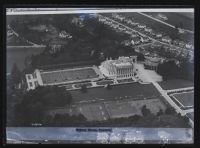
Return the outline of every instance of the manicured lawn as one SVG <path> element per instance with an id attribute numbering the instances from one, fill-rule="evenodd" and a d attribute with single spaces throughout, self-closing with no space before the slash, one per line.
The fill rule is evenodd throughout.
<path id="1" fill-rule="evenodd" d="M 194 83 L 191 81 L 184 80 L 180 79 L 173 79 L 175 80 L 170 80 L 159 82 L 158 82 L 161 87 L 165 90 L 176 89 L 181 88 L 190 87 L 194 86 Z"/>
<path id="2" fill-rule="evenodd" d="M 184 106 L 193 106 L 194 104 L 194 93 L 192 92 L 188 92 L 186 93 L 176 94 L 172 95 Z"/>
<path id="3" fill-rule="evenodd" d="M 72 90 L 70 91 L 72 95 L 73 98 L 73 102 L 76 102 L 84 100 L 84 101 L 98 99 L 110 100 L 118 98 L 140 98 L 155 96 L 156 96 L 160 95 L 158 91 L 156 89 L 152 84 L 145 84 L 134 83 L 130 84 L 126 84 L 116 85 L 112 86 L 111 90 L 109 90 L 103 87 L 93 88 L 88 88 L 88 91 L 85 93 L 83 93 L 79 90 Z"/>
<path id="4" fill-rule="evenodd" d="M 95 71 L 91 68 L 84 68 L 82 69 L 71 69 L 69 70 L 67 69 L 63 71 L 57 70 L 59 71 L 50 71 L 42 73 L 41 76 L 43 80 L 44 83 L 47 84 L 53 83 L 57 82 L 55 83 L 60 83 L 66 81 L 77 81 L 91 78 L 95 78 L 98 77 L 98 76 Z"/>

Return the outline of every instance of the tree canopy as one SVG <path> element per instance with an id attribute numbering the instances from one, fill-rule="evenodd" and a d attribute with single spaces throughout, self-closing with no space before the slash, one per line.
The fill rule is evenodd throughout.
<path id="1" fill-rule="evenodd" d="M 36 90 L 31 90 L 27 93 L 24 96 L 21 102 L 15 106 L 15 109 L 17 121 L 18 123 L 22 123 L 26 125 L 30 125 L 30 123 L 39 122 L 39 123 L 42 122 L 45 109 L 45 108 L 50 107 L 63 107 L 71 103 L 72 98 L 71 94 L 62 87 L 52 86 L 42 87 L 40 86 L 35 89 Z"/>

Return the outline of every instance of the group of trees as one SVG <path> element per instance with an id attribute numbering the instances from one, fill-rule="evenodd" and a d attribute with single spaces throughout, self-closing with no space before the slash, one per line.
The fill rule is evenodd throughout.
<path id="1" fill-rule="evenodd" d="M 43 53 L 36 55 L 30 57 L 31 65 L 33 67 L 38 67 L 42 65 L 51 65 L 55 64 L 76 62 L 85 61 L 92 61 L 98 65 L 107 57 L 115 58 L 122 55 L 129 55 L 134 54 L 134 50 L 132 48 L 121 45 L 121 41 L 128 39 L 128 35 L 122 34 L 110 29 L 107 25 L 100 23 L 95 19 L 92 18 L 83 20 L 85 27 L 81 29 L 73 24 L 72 25 L 71 21 L 75 15 L 70 15 L 66 19 L 66 15 L 58 15 L 54 16 L 49 16 L 48 18 L 44 18 L 44 20 L 53 26 L 58 32 L 64 30 L 69 33 L 73 36 L 71 40 L 66 40 L 66 44 L 62 44 L 61 50 L 55 54 L 47 54 L 51 49 L 50 45 L 49 47 L 50 42 L 42 43 L 47 45 L 45 50 Z M 42 16 L 40 17 L 33 17 L 31 21 L 28 17 L 25 22 L 16 21 L 11 25 L 18 28 L 18 24 L 22 23 L 31 26 L 38 25 L 43 23 L 45 26 L 45 21 L 40 22 L 39 18 L 43 18 Z M 25 34 L 25 36 L 34 36 L 32 35 L 37 34 L 40 36 L 38 31 L 36 31 L 30 35 L 30 33 Z M 102 52 L 105 55 L 103 60 L 101 56 Z M 34 25 L 30 25 L 32 21 Z M 90 53 L 94 50 L 94 54 Z M 26 32 L 30 32 L 27 29 Z M 41 40 L 39 37 L 37 40 Z M 32 38 L 29 39 L 32 41 Z M 19 31 L 20 33 L 20 28 Z"/>
<path id="2" fill-rule="evenodd" d="M 45 118 L 46 122 L 44 122 L 44 126 L 54 126 L 59 127 L 66 126 L 64 127 L 68 126 L 66 127 L 72 126 L 72 127 L 80 125 L 78 126 L 84 126 L 84 123 L 88 121 L 87 120 L 82 114 L 75 115 L 71 115 L 64 113 L 66 114 L 55 114 L 54 116 L 50 116 L 50 115 Z"/>
<path id="3" fill-rule="evenodd" d="M 169 61 L 159 65 L 157 69 L 158 74 L 159 74 L 164 77 L 163 78 L 164 80 L 175 79 L 184 79 L 193 81 L 194 79 L 194 64 L 192 63 L 190 63 L 186 61 L 182 61 L 179 66 L 174 62 L 176 61 Z"/>
<path id="4" fill-rule="evenodd" d="M 8 85 L 13 89 L 16 89 L 18 85 L 21 81 L 22 77 L 22 73 L 21 72 L 17 66 L 16 63 L 14 63 L 12 68 L 10 78 L 8 82 L 7 80 Z"/>
<path id="5" fill-rule="evenodd" d="M 17 124 L 26 126 L 27 125 L 28 126 L 32 123 L 42 123 L 45 110 L 50 107 L 50 108 L 57 107 L 63 107 L 71 103 L 72 98 L 71 94 L 63 87 L 51 86 L 42 87 L 40 86 L 35 89 L 36 90 L 31 90 L 24 95 L 22 101 L 15 106 L 15 110 L 16 118 L 15 124 Z"/>

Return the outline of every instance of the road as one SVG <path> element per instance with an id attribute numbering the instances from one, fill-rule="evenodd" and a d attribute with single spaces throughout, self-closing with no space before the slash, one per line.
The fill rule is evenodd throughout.
<path id="1" fill-rule="evenodd" d="M 47 46 L 43 45 L 39 45 L 27 46 L 20 46 L 16 45 L 18 46 L 5 46 L 8 48 L 6 49 L 11 48 L 45 48 Z"/>
<path id="2" fill-rule="evenodd" d="M 185 87 L 187 88 L 182 88 L 176 89 L 166 90 L 167 93 L 179 91 L 183 91 L 192 90 L 195 88 L 193 87 Z"/>
<path id="3" fill-rule="evenodd" d="M 152 19 L 163 24 L 175 29 L 176 29 L 176 27 L 170 24 L 155 18 L 151 16 L 141 12 L 136 12 L 142 15 Z M 181 28 L 178 29 L 182 29 L 185 33 L 186 32 L 194 34 L 194 32 L 193 31 Z"/>

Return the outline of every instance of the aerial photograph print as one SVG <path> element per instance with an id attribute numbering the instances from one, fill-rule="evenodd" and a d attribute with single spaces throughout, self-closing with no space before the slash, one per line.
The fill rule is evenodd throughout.
<path id="1" fill-rule="evenodd" d="M 6 138 L 8 144 L 15 143 L 116 143 L 138 143 L 142 144 L 155 143 L 193 143 L 194 117 L 194 8 L 167 8 L 157 9 L 147 8 L 143 9 L 123 8 L 6 8 L 6 106 Z"/>

